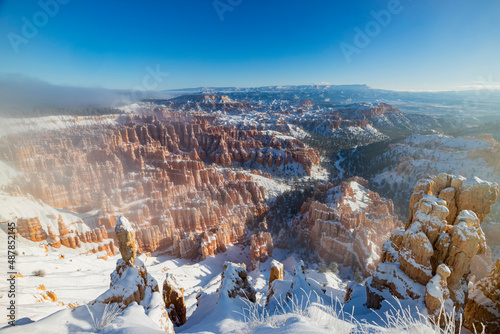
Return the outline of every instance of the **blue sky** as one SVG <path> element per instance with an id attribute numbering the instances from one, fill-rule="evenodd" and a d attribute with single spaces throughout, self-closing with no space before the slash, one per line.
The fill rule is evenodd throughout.
<path id="1" fill-rule="evenodd" d="M 496 0 L 473 1 L 469 0 L 415 1 L 403 0 L 394 2 L 377 0 L 368 1 L 218 0 L 214 3 L 229 9 L 222 13 L 215 8 L 213 0 L 105 1 L 63 0 L 54 16 L 39 14 L 42 8 L 38 1 L 7 0 L 0 3 L 0 73 L 18 73 L 60 85 L 130 89 L 140 85 L 147 74 L 146 66 L 170 73 L 156 88 L 161 89 L 207 86 L 239 86 L 243 87 L 288 84 L 308 84 L 326 82 L 337 84 L 363 83 L 372 87 L 401 90 L 444 90 L 473 85 L 483 78 L 494 84 L 500 83 L 500 2 Z M 351 54 L 349 63 L 340 47 L 341 43 L 355 47 L 356 27 L 365 34 L 367 26 L 374 28 L 369 44 L 357 48 L 358 53 Z M 387 11 L 397 7 L 397 13 L 391 14 L 389 23 L 377 29 L 372 12 Z M 38 31 L 30 36 L 22 32 L 26 20 L 33 24 L 38 20 Z M 41 0 L 48 4 L 57 0 Z"/>

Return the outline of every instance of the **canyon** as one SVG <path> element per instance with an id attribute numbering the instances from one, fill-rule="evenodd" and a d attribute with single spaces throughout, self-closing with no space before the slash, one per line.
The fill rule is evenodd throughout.
<path id="1" fill-rule="evenodd" d="M 180 257 L 192 258 L 201 253 L 203 258 L 224 250 L 227 245 L 245 237 L 245 224 L 262 218 L 268 210 L 264 196 L 264 188 L 254 181 L 251 173 L 225 168 L 235 164 L 251 161 L 268 167 L 295 164 L 308 174 L 313 166 L 319 163 L 319 153 L 306 147 L 299 140 L 278 138 L 255 130 L 241 131 L 234 128 L 217 126 L 212 117 L 195 116 L 185 119 L 180 114 L 156 110 L 157 116 L 136 116 L 127 118 L 118 126 L 96 125 L 79 127 L 77 132 L 72 128 L 23 136 L 12 135 L 2 138 L 0 153 L 3 160 L 13 164 L 24 174 L 4 189 L 12 197 L 29 194 L 53 207 L 80 213 L 87 224 L 94 227 L 79 231 L 75 226 L 82 221 L 66 221 L 60 216 L 49 224 L 41 224 L 39 217 L 18 218 L 18 234 L 32 241 L 38 242 L 47 240 L 49 246 L 56 248 L 62 245 L 75 249 L 88 242 L 99 243 L 95 251 L 105 251 L 109 255 L 114 254 L 113 229 L 120 214 L 134 222 L 137 233 L 137 246 L 140 253 L 166 250 Z"/>
<path id="2" fill-rule="evenodd" d="M 374 143 L 384 146 L 393 131 L 402 133 L 420 128 L 409 115 L 386 103 L 348 103 L 330 108 L 314 99 L 290 101 L 264 99 L 257 101 L 234 98 L 241 93 L 216 94 L 208 93 L 169 100 L 144 103 L 132 114 L 69 119 L 44 117 L 38 130 L 34 121 L 17 121 L 0 140 L 0 206 L 0 227 L 13 220 L 24 257 L 44 256 L 55 264 L 48 273 L 51 280 L 60 268 L 74 268 L 67 276 L 88 277 L 82 270 L 97 274 L 91 302 L 74 296 L 26 270 L 19 277 L 22 287 L 41 282 L 23 293 L 23 299 L 73 312 L 83 319 L 118 304 L 120 315 L 114 326 L 133 329 L 135 317 L 151 329 L 172 332 L 204 332 L 208 320 L 210 332 L 227 332 L 233 325 L 242 330 L 249 310 L 260 310 L 282 327 L 290 313 L 274 316 L 302 300 L 329 308 L 341 300 L 361 310 L 355 316 L 373 322 L 365 305 L 384 315 L 394 295 L 407 306 L 414 302 L 434 321 L 441 320 L 440 311 L 455 308 L 469 330 L 484 323 L 488 334 L 498 329 L 498 268 L 494 219 L 497 209 L 498 185 L 473 177 L 475 164 L 490 179 L 497 180 L 496 156 L 497 144 L 493 137 L 462 138 L 414 134 L 390 141 L 387 150 L 364 156 Z M 426 178 L 421 175 L 442 169 L 449 171 L 454 164 L 464 168 L 468 178 L 446 174 Z M 321 332 L 322 321 L 306 323 Z M 404 188 L 418 176 L 414 190 Z M 406 216 L 401 208 L 402 200 L 409 203 Z M 397 189 L 390 197 L 386 188 Z M 399 217 L 409 218 L 405 225 Z"/>
<path id="3" fill-rule="evenodd" d="M 326 263 L 333 262 L 348 267 L 359 268 L 366 278 L 372 275 L 379 260 L 382 248 L 386 240 L 394 230 L 399 228 L 402 224 L 394 213 L 392 201 L 382 198 L 375 192 L 369 190 L 367 181 L 359 177 L 355 177 L 350 180 L 345 181 L 335 188 L 332 184 L 317 183 L 315 197 L 323 199 L 318 201 L 313 198 L 308 199 L 301 207 L 302 217 L 295 221 L 294 230 L 300 240 L 311 248 Z"/>

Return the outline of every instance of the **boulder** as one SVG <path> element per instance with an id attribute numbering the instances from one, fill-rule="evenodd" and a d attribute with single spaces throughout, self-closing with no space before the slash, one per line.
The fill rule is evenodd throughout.
<path id="1" fill-rule="evenodd" d="M 256 292 L 253 287 L 251 283 L 251 279 L 248 275 L 244 264 L 238 264 L 226 261 L 223 267 L 223 271 L 221 280 L 221 284 L 218 290 L 219 294 L 221 298 L 235 298 L 238 296 L 247 299 L 252 302 L 256 302 Z"/>

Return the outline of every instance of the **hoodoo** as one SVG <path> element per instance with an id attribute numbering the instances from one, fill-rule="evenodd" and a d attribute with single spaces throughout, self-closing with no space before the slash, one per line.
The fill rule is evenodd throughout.
<path id="1" fill-rule="evenodd" d="M 466 179 L 462 177 L 444 174 L 418 181 L 410 200 L 410 216 L 403 230 L 396 230 L 384 245 L 381 262 L 367 283 L 367 306 L 380 309 L 382 301 L 393 296 L 402 299 L 423 299 L 428 312 L 432 316 L 437 316 L 443 302 L 446 311 L 450 312 L 453 307 L 459 312 L 463 312 L 469 298 L 468 287 L 471 263 L 476 255 L 483 254 L 487 247 L 481 223 L 497 199 L 499 192 L 498 184 L 484 181 L 478 178 Z M 484 283 L 475 288 L 480 290 Z"/>

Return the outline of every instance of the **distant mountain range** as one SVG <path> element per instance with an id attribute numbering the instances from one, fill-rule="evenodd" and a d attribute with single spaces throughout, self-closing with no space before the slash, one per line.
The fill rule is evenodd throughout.
<path id="1" fill-rule="evenodd" d="M 228 95 L 231 99 L 246 102 L 260 100 L 271 100 L 300 101 L 309 100 L 316 104 L 329 105 L 341 105 L 359 102 L 383 102 L 391 104 L 404 112 L 423 112 L 433 114 L 442 114 L 462 112 L 469 113 L 473 112 L 475 117 L 495 115 L 500 111 L 500 90 L 493 90 L 485 89 L 478 91 L 471 90 L 432 92 L 415 92 L 395 91 L 372 88 L 363 84 L 343 85 L 317 84 L 315 85 L 296 85 L 268 86 L 247 88 L 229 87 L 200 87 L 147 92 L 139 98 L 152 99 L 169 99 L 184 95 L 203 94 L 221 94 Z M 82 114 L 82 109 L 107 108 L 138 102 L 131 90 L 108 89 L 96 87 L 77 87 L 53 85 L 43 81 L 24 76 L 12 74 L 2 74 L 0 78 L 0 115 L 11 117 L 24 117 L 41 116 L 72 113 L 71 109 L 75 109 L 74 114 Z"/>

